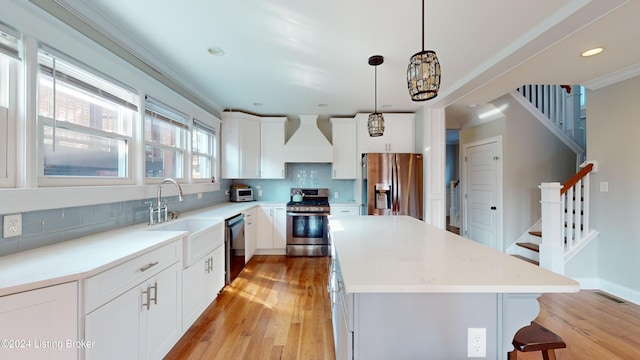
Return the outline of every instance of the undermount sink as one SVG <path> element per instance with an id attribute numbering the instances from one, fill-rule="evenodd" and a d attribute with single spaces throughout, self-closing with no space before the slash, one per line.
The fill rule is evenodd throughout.
<path id="1" fill-rule="evenodd" d="M 224 219 L 220 218 L 210 218 L 202 219 L 195 218 L 193 219 L 187 219 L 175 220 L 156 225 L 152 225 L 148 227 L 148 231 L 186 231 L 189 233 L 183 237 L 183 266 L 187 267 L 211 251 L 224 244 Z"/>

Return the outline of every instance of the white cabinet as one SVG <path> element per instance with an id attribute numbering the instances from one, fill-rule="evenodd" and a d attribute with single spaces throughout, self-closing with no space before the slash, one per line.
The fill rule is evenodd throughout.
<path id="1" fill-rule="evenodd" d="M 385 126 L 384 135 L 377 137 L 370 137 L 368 133 L 367 126 L 368 114 L 357 114 L 359 147 L 360 153 L 415 153 L 415 114 L 383 114 L 385 121 Z"/>
<path id="2" fill-rule="evenodd" d="M 286 117 L 275 117 L 271 118 L 261 118 L 261 178 L 272 179 L 285 179 L 285 157 L 284 153 L 285 137 L 285 129 Z"/>
<path id="3" fill-rule="evenodd" d="M 182 240 L 178 240 L 156 249 L 96 275 L 84 280 L 84 305 L 85 310 L 84 323 L 85 328 L 84 340 L 96 342 L 94 347 L 85 350 L 85 359 L 161 359 L 179 339 L 182 334 L 181 308 L 182 296 Z"/>
<path id="4" fill-rule="evenodd" d="M 77 341 L 78 332 L 77 301 L 78 295 L 76 282 L 63 284 L 6 296 L 0 297 L 0 333 L 3 343 L 0 349 L 0 359 L 77 359 L 80 345 Z"/>
<path id="5" fill-rule="evenodd" d="M 258 231 L 257 248 L 256 253 L 265 254 L 285 254 L 286 248 L 286 206 L 284 205 L 260 205 L 258 215 Z"/>
<path id="6" fill-rule="evenodd" d="M 239 112 L 224 112 L 222 115 L 221 135 L 222 147 L 222 178 L 231 179 L 240 179 L 259 178 L 260 176 L 261 122 L 259 117 Z"/>
<path id="7" fill-rule="evenodd" d="M 188 267 L 183 270 L 182 291 L 182 320 L 183 324 L 182 329 L 184 333 L 198 318 L 210 304 L 214 301 L 218 294 L 225 284 L 225 260 L 224 245 L 221 245 L 203 257 L 194 264 Z"/>
<path id="8" fill-rule="evenodd" d="M 333 168 L 332 179 L 355 179 L 359 168 L 358 164 L 357 147 L 357 126 L 355 118 L 331 118 L 333 143 Z"/>
<path id="9" fill-rule="evenodd" d="M 351 216 L 355 216 L 360 215 L 360 206 L 355 204 L 331 204 L 330 213 L 332 217 Z"/>
<path id="10" fill-rule="evenodd" d="M 249 209 L 244 212 L 245 219 L 245 264 L 248 263 L 253 256 L 255 252 L 257 246 L 258 226 L 258 207 L 253 208 Z"/>

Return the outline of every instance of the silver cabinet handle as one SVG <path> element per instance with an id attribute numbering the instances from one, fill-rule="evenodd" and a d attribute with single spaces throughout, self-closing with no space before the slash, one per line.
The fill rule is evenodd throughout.
<path id="1" fill-rule="evenodd" d="M 142 291 L 143 298 L 146 294 L 146 303 L 143 302 L 142 305 L 142 309 L 144 309 L 145 305 L 148 311 L 150 308 L 150 290 L 148 286 L 147 285 L 147 289 Z"/>
<path id="2" fill-rule="evenodd" d="M 150 263 L 140 268 L 140 271 L 143 272 L 155 266 L 159 263 L 157 260 L 156 262 Z"/>
<path id="3" fill-rule="evenodd" d="M 147 291 L 148 301 L 149 305 L 150 303 L 150 301 L 153 301 L 155 305 L 156 303 L 157 305 L 158 290 L 158 286 L 157 281 L 155 281 L 153 286 L 149 286 Z M 152 298 L 150 296 L 150 292 L 152 288 L 154 290 L 154 294 Z"/>

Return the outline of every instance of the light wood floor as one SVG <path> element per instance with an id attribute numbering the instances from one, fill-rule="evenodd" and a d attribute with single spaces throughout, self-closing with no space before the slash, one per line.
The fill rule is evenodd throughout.
<path id="1" fill-rule="evenodd" d="M 283 256 L 255 256 L 231 286 L 227 286 L 221 294 L 167 356 L 166 359 L 334 359 L 330 306 L 327 290 L 327 275 L 329 258 L 287 258 Z M 537 321 L 563 338 L 569 348 L 556 351 L 558 360 L 576 360 L 595 359 L 599 360 L 640 359 L 640 306 L 628 303 L 618 303 L 593 291 L 582 291 L 574 294 L 546 294 L 540 297 L 541 310 Z M 523 360 L 541 359 L 540 353 L 524 353 L 517 357 Z"/>
<path id="2" fill-rule="evenodd" d="M 254 256 L 233 283 L 225 288 L 215 301 L 189 330 L 167 356 L 166 359 L 316 359 L 335 360 L 329 295 L 327 289 L 329 257 L 304 257 L 288 258 L 284 256 Z"/>

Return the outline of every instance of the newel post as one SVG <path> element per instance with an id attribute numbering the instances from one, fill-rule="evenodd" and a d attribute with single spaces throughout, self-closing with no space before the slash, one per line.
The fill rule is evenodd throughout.
<path id="1" fill-rule="evenodd" d="M 541 220 L 542 224 L 542 241 L 540 245 L 540 266 L 551 271 L 564 275 L 564 244 L 562 230 L 563 208 L 561 192 L 562 185 L 556 181 L 551 183 L 542 183 L 539 187 L 541 190 L 541 206 L 542 216 Z"/>

